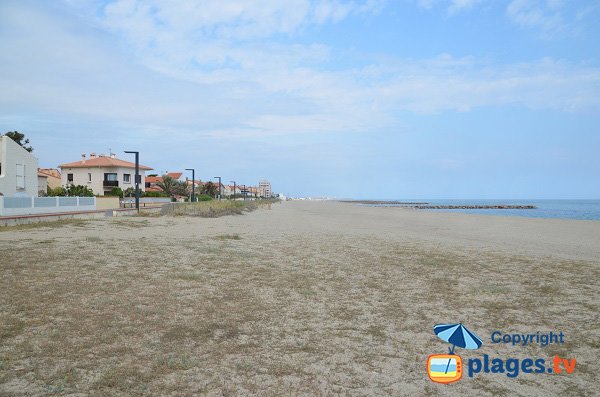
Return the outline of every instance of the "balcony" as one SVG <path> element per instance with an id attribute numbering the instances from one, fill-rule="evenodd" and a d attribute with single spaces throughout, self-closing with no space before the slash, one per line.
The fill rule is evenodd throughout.
<path id="1" fill-rule="evenodd" d="M 117 187 L 119 186 L 119 182 L 118 181 L 114 181 L 104 180 L 103 182 L 103 186 L 106 187 Z"/>

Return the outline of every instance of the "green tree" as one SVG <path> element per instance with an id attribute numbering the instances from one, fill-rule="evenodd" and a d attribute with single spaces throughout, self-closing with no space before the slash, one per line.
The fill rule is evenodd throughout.
<path id="1" fill-rule="evenodd" d="M 10 138 L 29 152 L 33 152 L 33 148 L 31 146 L 27 146 L 29 143 L 29 139 L 26 139 L 24 134 L 20 133 L 17 131 L 9 131 L 11 132 L 6 132 L 5 135 L 6 136 Z"/>
<path id="2" fill-rule="evenodd" d="M 200 194 L 205 194 L 212 197 L 216 197 L 218 194 L 218 187 L 211 181 L 210 181 L 206 183 L 200 188 Z"/>
<path id="3" fill-rule="evenodd" d="M 60 196 L 65 196 L 66 194 L 66 192 L 64 188 L 60 186 L 59 186 L 55 188 L 54 189 L 49 186 L 47 188 L 47 196 L 51 197 Z"/>
<path id="4" fill-rule="evenodd" d="M 204 194 L 199 194 L 201 195 L 196 196 L 196 200 L 199 201 L 211 201 L 212 199 L 212 197 L 208 195 Z"/>
<path id="5" fill-rule="evenodd" d="M 174 186 L 173 193 L 176 195 L 183 196 L 187 196 L 191 193 L 191 188 L 187 186 L 188 185 L 184 182 L 178 181 L 177 180 Z"/>
<path id="6" fill-rule="evenodd" d="M 125 197 L 135 196 L 135 188 L 133 187 L 129 187 L 124 191 L 123 191 L 122 195 Z M 140 196 L 141 196 L 143 192 L 140 189 Z"/>
<path id="7" fill-rule="evenodd" d="M 88 187 L 87 186 L 77 185 L 69 185 L 65 190 L 66 196 L 81 197 L 93 197 L 94 195 L 93 191 Z"/>
<path id="8" fill-rule="evenodd" d="M 161 182 L 157 182 L 157 186 L 161 188 L 168 196 L 172 196 L 174 195 L 173 191 L 175 186 L 176 180 L 168 175 L 164 175 Z"/>
<path id="9" fill-rule="evenodd" d="M 186 184 L 175 179 L 165 174 L 162 178 L 162 182 L 158 182 L 157 185 L 159 187 L 170 197 L 172 197 L 176 195 L 185 196 L 189 195 L 189 190 Z"/>
<path id="10" fill-rule="evenodd" d="M 123 197 L 123 192 L 121 188 L 117 187 L 113 187 L 111 190 L 110 194 L 108 195 L 113 196 Z"/>

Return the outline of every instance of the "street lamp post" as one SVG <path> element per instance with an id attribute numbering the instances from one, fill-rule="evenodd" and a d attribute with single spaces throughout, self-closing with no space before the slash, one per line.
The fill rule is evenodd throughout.
<path id="1" fill-rule="evenodd" d="M 222 193 L 221 182 L 221 178 L 220 176 L 218 177 L 214 177 L 214 179 L 218 179 L 219 183 L 219 200 L 221 200 Z"/>
<path id="2" fill-rule="evenodd" d="M 131 154 L 135 154 L 135 187 L 136 207 L 138 214 L 139 212 L 139 200 L 140 192 L 139 185 L 141 181 L 141 177 L 139 174 L 139 152 L 137 151 L 123 151 L 126 153 Z"/>
<path id="3" fill-rule="evenodd" d="M 187 169 L 185 170 L 192 171 L 192 189 L 191 202 L 195 202 L 195 169 L 193 169 L 189 168 L 191 169 Z"/>
<path id="4" fill-rule="evenodd" d="M 233 196 L 233 200 L 235 201 L 236 187 L 236 181 L 231 181 L 229 182 L 234 184 Z"/>

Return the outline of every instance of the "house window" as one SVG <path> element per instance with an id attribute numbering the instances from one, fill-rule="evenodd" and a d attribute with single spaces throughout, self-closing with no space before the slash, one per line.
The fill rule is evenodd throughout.
<path id="1" fill-rule="evenodd" d="M 131 174 L 123 174 L 123 182 L 126 183 L 131 183 Z"/>
<path id="2" fill-rule="evenodd" d="M 73 182 L 73 175 L 72 173 L 68 173 L 67 176 L 67 183 L 68 183 L 72 184 Z"/>
<path id="3" fill-rule="evenodd" d="M 105 173 L 104 176 L 104 180 L 107 181 L 117 181 L 117 173 Z"/>
<path id="4" fill-rule="evenodd" d="M 88 182 L 91 182 L 92 180 L 92 174 L 90 173 L 88 173 Z"/>
<path id="5" fill-rule="evenodd" d="M 16 164 L 16 188 L 19 189 L 25 189 L 25 165 L 23 164 Z"/>

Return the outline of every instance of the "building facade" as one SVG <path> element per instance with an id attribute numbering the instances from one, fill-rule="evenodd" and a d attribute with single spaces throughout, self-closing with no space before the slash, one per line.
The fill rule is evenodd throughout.
<path id="1" fill-rule="evenodd" d="M 267 180 L 263 180 L 259 182 L 258 191 L 258 195 L 261 197 L 267 198 L 271 198 L 272 196 L 272 191 L 270 182 L 267 181 Z"/>
<path id="2" fill-rule="evenodd" d="M 42 174 L 47 176 L 47 187 L 54 189 L 58 187 L 62 186 L 61 175 L 59 169 L 47 168 L 38 168 L 38 175 Z M 42 190 L 40 186 L 38 190 Z"/>
<path id="3" fill-rule="evenodd" d="M 89 187 L 96 195 L 105 195 L 110 192 L 114 188 L 121 188 L 123 191 L 131 187 L 135 189 L 135 164 L 124 160 L 119 159 L 113 154 L 108 156 L 91 153 L 88 159 L 84 153 L 80 161 L 60 165 L 61 173 L 61 181 L 63 186 L 74 185 L 80 185 Z M 141 191 L 145 191 L 145 172 L 153 169 L 152 168 L 139 164 L 139 171 L 141 179 L 139 186 Z"/>
<path id="4" fill-rule="evenodd" d="M 38 165 L 38 161 L 36 157 L 15 142 L 10 137 L 4 136 L 0 136 L 0 196 L 12 197 L 13 196 L 27 196 L 36 197 L 38 194 L 38 180 L 37 175 Z"/>

